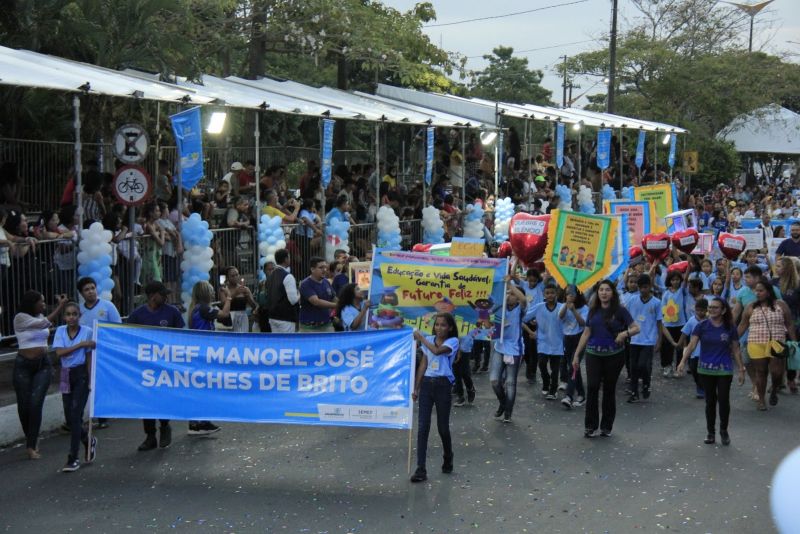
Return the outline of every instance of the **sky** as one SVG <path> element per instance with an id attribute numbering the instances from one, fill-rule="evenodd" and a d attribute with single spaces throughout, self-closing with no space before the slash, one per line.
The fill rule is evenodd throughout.
<path id="1" fill-rule="evenodd" d="M 430 0 L 436 11 L 437 19 L 429 24 L 440 24 L 471 19 L 479 20 L 462 24 L 422 28 L 432 41 L 446 50 L 468 56 L 467 69 L 480 70 L 488 63 L 480 56 L 491 53 L 493 48 L 499 45 L 514 47 L 515 55 L 528 58 L 530 68 L 543 70 L 544 75 L 542 85 L 553 92 L 552 99 L 560 105 L 562 98 L 562 80 L 553 70 L 562 55 L 572 55 L 600 48 L 599 40 L 610 32 L 611 0 L 590 0 L 531 13 L 499 18 L 490 17 L 578 1 L 574 0 L 497 0 L 491 3 L 477 0 Z M 772 53 L 789 53 L 788 60 L 800 63 L 800 0 L 776 0 L 755 18 L 754 47 Z M 582 88 L 573 88 L 573 98 L 582 94 L 606 93 L 601 78 L 577 78 L 574 83 Z M 631 25 L 638 12 L 629 0 L 619 0 L 619 29 Z M 384 4 L 404 12 L 414 7 L 418 0 L 383 0 Z M 587 101 L 584 96 L 574 104 L 577 108 L 585 105 Z M 742 46 L 747 46 L 748 33 L 744 32 L 741 38 Z M 741 3 L 756 3 L 755 0 L 735 0 Z"/>

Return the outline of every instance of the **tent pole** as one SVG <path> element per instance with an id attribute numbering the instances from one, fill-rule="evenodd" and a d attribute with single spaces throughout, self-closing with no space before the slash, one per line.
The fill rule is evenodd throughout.
<path id="1" fill-rule="evenodd" d="M 375 157 L 376 163 L 375 163 L 376 185 L 375 183 L 376 191 L 376 203 L 378 208 L 380 208 L 380 203 L 381 199 L 380 194 L 380 186 L 381 182 L 380 169 L 380 123 L 376 121 L 375 128 Z"/>
<path id="2" fill-rule="evenodd" d="M 74 165 L 76 200 L 77 211 L 79 218 L 79 229 L 83 229 L 84 218 L 83 201 L 83 194 L 82 165 L 81 156 L 82 152 L 81 135 L 80 104 L 80 99 L 78 95 L 74 95 L 73 98 L 74 122 L 73 121 L 75 139 L 74 144 L 74 155 L 75 161 Z"/>
<path id="3" fill-rule="evenodd" d="M 658 182 L 657 160 L 658 154 L 658 132 L 657 128 L 654 134 L 655 138 L 654 145 L 654 160 L 653 164 L 654 176 L 654 183 Z"/>
<path id="4" fill-rule="evenodd" d="M 157 177 L 159 168 L 160 152 L 160 101 L 157 101 L 156 115 L 155 136 L 155 154 L 153 166 L 153 176 Z"/>
<path id="5" fill-rule="evenodd" d="M 623 128 L 619 128 L 619 152 L 618 156 L 619 160 L 619 176 L 620 192 L 624 186 L 623 173 Z"/>
<path id="6" fill-rule="evenodd" d="M 690 191 L 691 181 L 691 175 L 685 172 L 685 168 L 683 176 L 684 178 L 683 182 L 684 190 L 686 192 Z M 682 160 L 685 156 L 686 150 L 686 136 L 682 140 Z M 685 198 L 685 193 L 684 195 Z"/>
<path id="7" fill-rule="evenodd" d="M 466 147 L 465 130 L 461 128 L 461 153 L 462 155 L 460 167 L 461 167 L 461 180 L 462 184 L 461 191 L 462 209 L 466 207 L 466 183 L 467 179 L 466 172 Z"/>
<path id="8" fill-rule="evenodd" d="M 260 182 L 260 110 L 254 110 L 255 117 L 254 132 L 255 158 L 254 156 L 255 166 L 254 174 L 255 184 L 255 242 L 258 243 L 259 230 L 261 213 Z M 260 266 L 260 258 L 258 253 L 253 254 L 255 263 L 254 274 L 255 281 L 258 281 L 258 274 Z M 256 244 L 256 252 L 258 248 Z"/>
<path id="9" fill-rule="evenodd" d="M 578 133 L 577 157 L 578 167 L 577 165 L 578 171 L 578 176 L 579 186 L 582 182 L 582 130 L 579 128 Z"/>

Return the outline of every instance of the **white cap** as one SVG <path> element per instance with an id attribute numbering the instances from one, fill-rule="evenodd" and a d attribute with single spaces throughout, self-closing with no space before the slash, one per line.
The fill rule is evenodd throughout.
<path id="1" fill-rule="evenodd" d="M 230 169 L 232 171 L 239 171 L 244 169 L 242 163 L 237 161 L 232 163 Z"/>

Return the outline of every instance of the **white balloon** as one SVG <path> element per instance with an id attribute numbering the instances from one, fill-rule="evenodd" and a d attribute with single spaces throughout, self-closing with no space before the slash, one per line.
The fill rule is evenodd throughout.
<path id="1" fill-rule="evenodd" d="M 770 503 L 774 520 L 779 532 L 783 534 L 789 534 L 797 531 L 796 497 L 800 488 L 800 448 L 797 448 L 783 459 L 773 475 L 770 492 Z"/>

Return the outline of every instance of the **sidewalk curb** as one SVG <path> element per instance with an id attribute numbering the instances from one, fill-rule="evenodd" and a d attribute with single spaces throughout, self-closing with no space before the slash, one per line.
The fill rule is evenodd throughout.
<path id="1" fill-rule="evenodd" d="M 17 409 L 17 403 L 0 407 L 0 447 L 5 447 L 19 441 L 24 439 L 24 435 L 19 420 Z M 44 434 L 52 431 L 58 429 L 64 421 L 64 417 L 62 401 L 60 393 L 51 393 L 45 399 L 40 434 Z"/>

